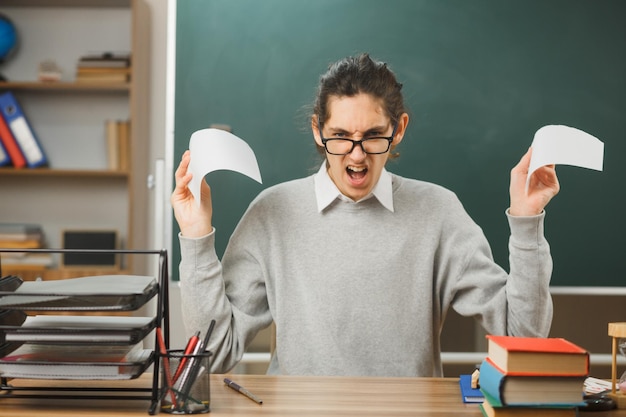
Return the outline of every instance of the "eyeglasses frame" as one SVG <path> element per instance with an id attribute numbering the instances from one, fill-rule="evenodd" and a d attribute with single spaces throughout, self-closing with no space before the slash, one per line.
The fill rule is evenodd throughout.
<path id="1" fill-rule="evenodd" d="M 392 133 L 390 137 L 384 136 L 377 136 L 363 139 L 359 140 L 355 140 L 347 138 L 324 138 L 322 131 L 322 124 L 318 116 L 317 118 L 318 122 L 318 128 L 320 136 L 321 141 L 325 148 L 326 152 L 332 155 L 347 155 L 353 152 L 357 144 L 360 146 L 362 151 L 366 154 L 374 155 L 387 153 L 391 147 L 394 138 L 398 127 L 398 123 L 395 124 Z M 327 146 L 327 142 L 331 140 L 341 140 L 348 141 L 352 142 L 352 147 L 348 152 L 344 153 L 334 153 L 330 152 Z M 388 140 L 388 146 L 386 150 L 382 152 L 367 152 L 363 145 L 364 141 L 373 140 L 384 139 Z"/>

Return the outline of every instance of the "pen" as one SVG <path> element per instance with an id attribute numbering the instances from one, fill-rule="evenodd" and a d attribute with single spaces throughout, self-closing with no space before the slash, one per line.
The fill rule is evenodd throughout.
<path id="1" fill-rule="evenodd" d="M 203 346 L 205 350 L 208 348 L 208 343 L 216 323 L 215 319 L 211 320 L 211 321 L 203 342 Z"/>
<path id="2" fill-rule="evenodd" d="M 242 394 L 259 404 L 263 404 L 263 401 L 261 400 L 249 391 L 228 378 L 224 378 L 224 383 L 229 387 Z"/>
<path id="3" fill-rule="evenodd" d="M 189 355 L 193 354 L 195 348 L 199 340 L 200 331 L 195 334 L 195 335 L 190 338 L 184 351 L 184 355 L 181 359 L 172 379 L 173 385 L 177 381 L 180 376 L 185 368 L 187 360 Z"/>
<path id="4" fill-rule="evenodd" d="M 183 372 L 180 396 L 179 405 L 180 405 L 182 399 L 181 409 L 185 409 L 189 396 L 190 392 L 195 381 L 202 366 L 202 356 L 205 352 L 211 335 L 217 321 L 212 320 L 203 341 L 198 341 L 196 348 L 194 351 L 194 355 L 193 359 L 189 361 L 189 365 L 187 367 L 187 373 Z"/>

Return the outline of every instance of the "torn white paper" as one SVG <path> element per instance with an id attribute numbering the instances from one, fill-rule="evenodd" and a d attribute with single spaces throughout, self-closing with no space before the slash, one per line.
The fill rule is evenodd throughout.
<path id="1" fill-rule="evenodd" d="M 602 171 L 603 167 L 604 143 L 595 137 L 581 130 L 563 125 L 548 125 L 539 129 L 535 134 L 532 144 L 533 149 L 526 184 L 526 190 L 528 190 L 530 179 L 535 170 L 545 165 L 562 164 L 575 166 Z"/>
<path id="2" fill-rule="evenodd" d="M 260 172 L 254 152 L 245 141 L 229 132 L 219 129 L 208 128 L 194 132 L 191 136 L 189 146 L 191 156 L 189 168 L 193 175 L 189 187 L 198 205 L 200 204 L 200 187 L 205 175 L 215 170 L 229 170 L 241 173 L 262 184 Z"/>

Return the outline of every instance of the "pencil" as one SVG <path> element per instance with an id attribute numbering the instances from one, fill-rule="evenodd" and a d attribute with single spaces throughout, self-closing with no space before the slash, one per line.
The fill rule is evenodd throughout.
<path id="1" fill-rule="evenodd" d="M 227 386 L 244 395 L 258 404 L 262 404 L 264 402 L 261 400 L 249 391 L 228 378 L 224 378 L 224 382 Z"/>
<path id="2" fill-rule="evenodd" d="M 166 382 L 167 385 L 166 390 L 170 392 L 172 404 L 175 405 L 176 403 L 176 398 L 174 392 L 171 390 L 172 386 L 171 374 L 170 373 L 169 359 L 167 356 L 167 351 L 163 337 L 160 326 L 156 328 L 156 333 L 160 351 L 161 351 Z"/>

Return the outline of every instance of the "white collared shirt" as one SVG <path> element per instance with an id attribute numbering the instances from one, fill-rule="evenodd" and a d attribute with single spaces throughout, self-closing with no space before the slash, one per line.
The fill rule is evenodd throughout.
<path id="1" fill-rule="evenodd" d="M 318 211 L 321 212 L 333 202 L 336 198 L 340 198 L 346 201 L 355 202 L 354 200 L 342 194 L 328 174 L 325 160 L 318 172 L 314 175 L 315 189 Z M 379 202 L 387 209 L 392 212 L 394 211 L 392 189 L 392 182 L 391 175 L 383 168 L 378 182 L 370 193 L 362 199 L 355 203 L 363 201 L 375 196 Z"/>

